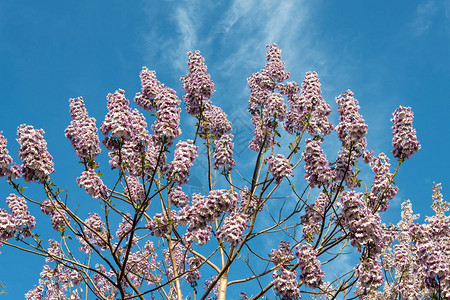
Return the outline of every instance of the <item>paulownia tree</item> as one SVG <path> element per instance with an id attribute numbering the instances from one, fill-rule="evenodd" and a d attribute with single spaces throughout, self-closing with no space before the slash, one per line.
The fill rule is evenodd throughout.
<path id="1" fill-rule="evenodd" d="M 328 119 L 331 109 L 321 96 L 321 87 L 317 73 L 308 71 L 301 85 L 289 79 L 277 44 L 267 46 L 266 66 L 248 78 L 250 93 L 248 104 L 254 131 L 249 144 L 251 160 L 233 160 L 234 139 L 232 125 L 225 112 L 211 101 L 215 88 L 199 51 L 188 52 L 188 74 L 182 77 L 184 108 L 196 121 L 195 131 L 182 138 L 180 129 L 181 101 L 173 90 L 157 80 L 155 72 L 143 67 L 140 75 L 142 89 L 133 100 L 147 115 L 131 108 L 123 90 L 107 95 L 108 111 L 98 131 L 95 118 L 89 116 L 82 97 L 69 99 L 71 122 L 65 131 L 82 165 L 77 182 L 93 200 L 93 211 L 85 216 L 77 211 L 77 206 L 50 178 L 54 165 L 41 129 L 23 124 L 18 127 L 19 157 L 23 164 L 14 163 L 6 147 L 7 140 L 0 133 L 0 173 L 15 191 L 5 199 L 10 211 L 0 209 L 0 240 L 2 244 L 46 257 L 38 284 L 24 296 L 28 299 L 228 299 L 232 298 L 251 299 L 270 298 L 295 299 L 303 296 L 320 299 L 348 298 L 377 299 L 450 298 L 449 262 L 450 256 L 448 205 L 443 200 L 439 185 L 434 186 L 433 205 L 436 215 L 428 218 L 423 225 L 416 224 L 410 202 L 404 202 L 401 222 L 396 225 L 384 225 L 380 217 L 399 190 L 394 181 L 401 165 L 421 148 L 412 125 L 413 114 L 410 108 L 401 106 L 393 113 L 392 155 L 397 160 L 393 168 L 384 152 L 377 154 L 367 149 L 366 133 L 368 129 L 352 91 L 348 90 L 336 98 L 340 122 L 335 127 Z M 186 187 L 199 151 L 206 154 L 206 170 L 198 193 L 188 193 Z M 335 132 L 341 144 L 334 159 L 321 148 L 325 139 Z M 54 238 L 44 242 L 35 230 L 36 219 L 43 223 L 50 222 L 55 232 Z M 99 164 L 100 145 L 99 130 L 103 136 L 102 144 L 108 153 L 113 179 L 102 175 L 100 171 L 110 167 Z M 46 193 L 46 200 L 33 199 L 26 192 L 23 182 L 40 184 Z M 356 266 L 352 269 L 324 274 L 345 255 L 350 255 Z M 32 216 L 27 208 L 37 204 L 45 216 Z"/>

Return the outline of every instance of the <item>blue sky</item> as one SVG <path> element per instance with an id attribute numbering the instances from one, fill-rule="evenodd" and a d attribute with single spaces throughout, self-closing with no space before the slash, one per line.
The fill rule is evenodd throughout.
<path id="1" fill-rule="evenodd" d="M 83 96 L 90 115 L 96 117 L 98 127 L 106 114 L 106 95 L 120 88 L 124 89 L 126 97 L 131 100 L 140 89 L 139 73 L 143 65 L 156 71 L 159 80 L 177 91 L 180 98 L 183 94 L 179 78 L 186 73 L 186 52 L 200 49 L 217 88 L 212 101 L 223 108 L 235 124 L 234 129 L 243 132 L 252 127 L 247 111 L 248 88 L 245 79 L 263 67 L 266 45 L 275 42 L 282 49 L 287 71 L 291 72 L 291 79 L 300 83 L 308 70 L 319 73 L 324 99 L 333 106 L 332 122 L 337 125 L 338 117 L 334 98 L 348 89 L 353 91 L 361 106 L 360 111 L 369 127 L 368 147 L 378 152 L 391 152 L 391 113 L 400 105 L 412 107 L 415 114 L 414 124 L 423 148 L 402 166 L 396 182 L 401 190 L 384 219 L 396 223 L 400 216 L 400 202 L 411 198 L 414 210 L 423 216 L 431 214 L 431 189 L 433 181 L 442 182 L 444 197 L 449 184 L 447 151 L 450 147 L 450 136 L 447 118 L 450 111 L 450 3 L 444 0 L 408 1 L 267 1 L 261 0 L 229 1 L 160 1 L 0 1 L 0 8 L 0 129 L 8 140 L 8 148 L 17 162 L 16 127 L 23 123 L 44 129 L 49 151 L 54 157 L 56 173 L 51 177 L 79 201 L 84 197 L 73 182 L 81 171 L 69 142 L 64 136 L 64 130 L 70 122 L 68 98 Z M 27 258 L 24 254 L 2 247 L 0 258 L 0 281 L 6 285 L 7 299 L 19 297 L 37 283 L 42 262 Z M 185 138 L 192 138 L 192 120 L 182 120 Z M 1 198 L 5 199 L 10 193 L 7 184 L 1 183 Z M 243 152 L 247 148 L 245 141 L 239 144 Z M 17 259 L 27 262 L 28 266 L 18 263 Z"/>

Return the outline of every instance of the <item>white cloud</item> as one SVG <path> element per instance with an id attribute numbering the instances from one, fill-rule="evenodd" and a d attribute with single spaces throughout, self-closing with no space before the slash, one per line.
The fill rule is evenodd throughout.
<path id="1" fill-rule="evenodd" d="M 411 24 L 411 27 L 415 35 L 419 36 L 428 32 L 433 23 L 434 17 L 438 10 L 438 5 L 435 0 L 429 0 L 424 3 L 417 5 L 416 12 L 414 18 Z"/>

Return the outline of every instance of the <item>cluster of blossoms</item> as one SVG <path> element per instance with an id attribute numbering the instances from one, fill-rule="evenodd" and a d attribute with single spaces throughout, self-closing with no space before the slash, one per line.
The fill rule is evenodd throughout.
<path id="1" fill-rule="evenodd" d="M 325 209 L 330 202 L 329 196 L 322 192 L 321 192 L 315 200 L 315 203 L 305 208 L 305 214 L 301 216 L 301 220 L 303 225 L 302 232 L 303 230 L 303 238 L 310 242 L 313 240 L 313 236 L 320 233 L 322 223 L 325 218 Z"/>
<path id="2" fill-rule="evenodd" d="M 306 130 L 311 136 L 321 135 L 324 136 L 331 133 L 332 125 L 327 118 L 331 113 L 331 106 L 325 102 L 321 95 L 320 82 L 316 72 L 307 72 L 303 81 L 300 96 L 291 96 L 289 100 L 290 108 L 287 113 L 284 125 L 285 130 L 289 133 L 299 133 Z"/>
<path id="3" fill-rule="evenodd" d="M 211 233 L 210 228 L 207 223 L 212 222 L 224 213 L 231 212 L 236 205 L 237 204 L 238 194 L 224 190 L 211 190 L 207 198 L 199 194 L 193 194 L 191 206 L 187 205 L 180 210 L 177 217 L 178 224 L 183 225 L 189 224 L 185 237 L 191 241 L 201 242 L 198 244 L 204 244 L 204 242 L 208 240 Z M 234 226 L 238 230 L 242 229 L 241 233 L 245 228 L 241 229 L 247 221 L 247 219 L 239 219 Z M 240 234 L 235 234 L 236 239 L 240 238 Z M 235 222 L 231 220 L 228 222 Z"/>
<path id="4" fill-rule="evenodd" d="M 239 212 L 242 213 L 248 212 L 250 214 L 256 209 L 258 209 L 258 212 L 261 212 L 264 206 L 264 203 L 258 203 L 259 201 L 257 197 L 255 196 L 251 196 L 250 193 L 249 189 L 245 186 L 240 192 L 240 198 L 241 200 L 238 209 Z"/>
<path id="5" fill-rule="evenodd" d="M 364 120 L 358 111 L 360 107 L 357 100 L 353 97 L 354 93 L 350 89 L 335 99 L 338 105 L 339 120 L 339 124 L 335 127 L 338 137 L 342 143 L 342 146 L 345 147 L 359 150 L 361 153 L 365 149 L 367 142 L 365 135 L 367 134 L 368 126 L 366 125 Z"/>
<path id="6" fill-rule="evenodd" d="M 127 184 L 125 188 L 124 186 L 124 193 L 128 196 L 130 201 L 135 202 L 141 203 L 146 197 L 146 192 L 143 185 L 140 182 L 138 177 L 134 176 L 127 176 L 126 178 L 126 182 Z"/>
<path id="7" fill-rule="evenodd" d="M 275 290 L 277 296 L 280 296 L 282 300 L 289 300 L 299 298 L 301 298 L 300 289 L 297 287 L 298 283 L 296 278 L 298 273 L 295 271 L 291 271 L 287 269 L 282 269 L 280 275 L 278 271 L 274 271 L 272 275 L 273 281 L 272 280 L 274 290 Z"/>
<path id="8" fill-rule="evenodd" d="M 18 196 L 14 194 L 10 194 L 10 196 L 6 198 L 6 202 L 11 212 L 11 216 L 14 220 L 16 229 L 15 230 L 19 233 L 23 233 L 23 236 L 26 237 L 31 236 L 31 230 L 35 228 L 36 222 L 35 217 L 31 216 L 30 212 L 28 211 L 28 207 L 24 198 Z"/>
<path id="9" fill-rule="evenodd" d="M 223 167 L 227 172 L 230 172 L 235 164 L 235 160 L 233 158 L 233 153 L 234 143 L 232 143 L 233 135 L 231 134 L 223 134 L 220 138 L 214 142 L 216 148 L 213 155 L 214 161 L 213 169 L 218 170 Z"/>
<path id="10" fill-rule="evenodd" d="M 107 188 L 96 171 L 93 169 L 89 169 L 87 170 L 82 172 L 82 174 L 77 178 L 77 182 L 79 186 L 84 188 L 89 195 L 94 198 L 99 198 L 108 196 L 107 195 Z"/>
<path id="11" fill-rule="evenodd" d="M 65 131 L 65 135 L 70 141 L 76 153 L 81 160 L 85 159 L 94 158 L 101 152 L 100 145 L 98 134 L 97 135 L 98 130 L 95 123 L 96 122 L 95 118 L 89 117 L 88 113 L 85 107 L 85 104 L 82 97 L 69 99 L 70 105 L 70 113 L 72 121 Z"/>
<path id="12" fill-rule="evenodd" d="M 0 246 L 2 241 L 7 241 L 13 237 L 15 235 L 16 231 L 16 227 L 15 220 L 11 215 L 7 213 L 7 211 L 3 209 L 0 209 Z"/>
<path id="13" fill-rule="evenodd" d="M 175 187 L 177 188 L 172 188 L 169 193 L 170 202 L 177 207 L 182 207 L 186 206 L 189 201 L 189 196 L 185 193 L 183 192 L 181 187 L 179 186 Z"/>
<path id="14" fill-rule="evenodd" d="M 247 227 L 247 224 L 249 220 L 247 215 L 243 214 L 237 213 L 232 212 L 229 216 L 226 217 L 222 226 L 217 232 L 216 236 L 219 241 L 221 240 L 230 243 L 231 248 L 235 248 L 242 240 L 242 235 L 244 231 Z"/>
<path id="15" fill-rule="evenodd" d="M 275 90 L 280 90 L 280 92 L 286 90 L 282 84 L 283 81 L 289 78 L 289 73 L 285 71 L 284 63 L 281 59 L 281 51 L 275 43 L 267 46 L 266 66 L 260 72 L 254 73 L 248 79 L 248 83 L 250 88 L 251 94 L 249 101 L 249 110 L 252 116 L 252 121 L 254 128 L 254 136 L 249 145 L 249 148 L 255 151 L 259 151 L 263 147 L 271 147 L 274 143 L 274 137 L 278 125 L 278 121 L 283 121 L 287 112 L 287 107 L 282 98 L 282 94 L 275 92 Z"/>
<path id="16" fill-rule="evenodd" d="M 0 208 L 0 246 L 2 245 L 1 241 L 7 241 L 12 238 L 16 234 L 23 234 L 23 237 L 27 237 L 31 236 L 31 230 L 33 230 L 36 224 L 36 219 L 29 213 L 27 205 L 25 199 L 14 194 L 10 194 L 7 198 L 6 202 L 10 209 L 11 213 L 12 214 L 8 214 L 6 210 Z"/>
<path id="17" fill-rule="evenodd" d="M 195 146 L 193 140 L 188 140 L 186 141 L 180 141 L 177 143 L 173 161 L 167 166 L 165 166 L 165 170 L 167 179 L 175 182 L 179 185 L 182 185 L 188 182 L 189 178 L 189 172 L 192 165 L 197 155 L 198 146 Z"/>
<path id="18" fill-rule="evenodd" d="M 157 213 L 153 218 L 149 220 L 146 226 L 146 228 L 150 230 L 151 235 L 153 235 L 157 237 L 161 237 L 165 235 L 169 230 L 170 226 L 168 218 L 165 214 L 159 213 Z M 176 216 L 175 212 L 171 210 L 171 220 L 175 220 Z"/>
<path id="19" fill-rule="evenodd" d="M 413 119 L 413 113 L 410 107 L 405 107 L 401 106 L 396 109 L 391 120 L 393 123 L 392 130 L 393 128 L 393 137 L 392 142 L 393 150 L 392 152 L 394 157 L 398 158 L 400 160 L 405 160 L 410 158 L 414 154 L 421 148 L 420 143 L 417 139 L 416 134 L 416 130 L 412 127 Z"/>
<path id="20" fill-rule="evenodd" d="M 305 244 L 301 246 L 297 245 L 295 255 L 298 259 L 299 267 L 301 271 L 299 278 L 303 283 L 312 288 L 317 288 L 323 283 L 324 273 L 321 269 L 321 264 L 317 257 L 317 253 L 310 244 Z"/>
<path id="21" fill-rule="evenodd" d="M 0 177 L 9 176 L 10 174 L 9 166 L 13 163 L 13 160 L 8 151 L 6 147 L 7 147 L 7 142 L 6 138 L 1 134 L 4 132 L 0 132 Z"/>
<path id="22" fill-rule="evenodd" d="M 79 237 L 79 240 L 81 244 L 80 251 L 86 253 L 90 253 L 92 250 L 90 246 L 86 241 L 93 245 L 99 247 L 104 250 L 108 249 L 108 242 L 111 238 L 108 233 L 104 226 L 105 224 L 97 213 L 90 213 L 88 217 L 85 221 L 84 231 L 85 240 Z"/>
<path id="23" fill-rule="evenodd" d="M 51 219 L 52 228 L 57 231 L 61 231 L 62 230 L 69 224 L 70 220 L 67 216 L 65 211 L 58 202 L 55 201 L 50 199 L 47 199 L 41 203 L 41 211 L 46 215 L 50 215 Z"/>
<path id="24" fill-rule="evenodd" d="M 192 52 L 188 52 L 188 68 L 189 74 L 184 76 L 180 79 L 183 83 L 183 88 L 186 94 L 182 97 L 186 105 L 186 110 L 191 116 L 199 117 L 204 109 L 205 101 L 210 98 L 211 98 L 214 92 L 214 83 L 208 73 L 207 75 L 207 68 L 204 63 L 204 59 L 201 55 L 199 50 Z"/>
<path id="25" fill-rule="evenodd" d="M 276 265 L 278 266 L 278 265 L 284 268 L 285 267 L 291 263 L 291 262 L 295 257 L 292 253 L 290 243 L 287 241 L 280 241 L 279 245 L 277 249 L 272 249 L 270 257 L 272 262 Z"/>
<path id="26" fill-rule="evenodd" d="M 375 174 L 372 186 L 371 191 L 368 197 L 368 204 L 369 208 L 374 209 L 376 205 L 379 206 L 377 210 L 380 212 L 386 211 L 389 205 L 388 200 L 392 200 L 396 196 L 398 191 L 398 187 L 393 186 L 393 175 L 390 171 L 389 159 L 384 153 L 380 153 L 377 157 L 368 157 L 364 158 L 369 161 L 369 164 Z M 367 156 L 370 155 L 366 153 Z"/>
<path id="27" fill-rule="evenodd" d="M 152 274 L 160 264 L 156 261 L 157 255 L 153 247 L 153 243 L 151 241 L 147 241 L 142 251 L 137 251 L 130 254 L 125 268 L 126 270 L 125 274 L 131 281 L 131 282 L 137 286 L 141 285 L 146 280 L 148 284 L 153 283 L 157 284 L 160 280 L 160 278 Z"/>
<path id="28" fill-rule="evenodd" d="M 307 139 L 306 142 L 305 149 L 303 154 L 305 163 L 305 178 L 309 183 L 311 187 L 328 186 L 331 181 L 332 171 L 326 158 L 326 156 L 321 148 L 322 141 L 319 139 Z"/>
<path id="29" fill-rule="evenodd" d="M 361 252 L 362 246 L 370 247 L 374 251 L 378 251 L 381 245 L 380 244 L 383 238 L 383 230 L 381 226 L 380 218 L 378 214 L 373 214 L 371 210 L 367 206 L 362 193 L 358 193 L 354 191 L 342 191 L 341 198 L 339 203 L 341 207 L 342 221 L 346 228 L 349 232 L 352 246 L 357 247 Z"/>
<path id="30" fill-rule="evenodd" d="M 212 104 L 211 100 L 207 100 L 214 94 L 214 84 L 209 74 L 207 74 L 207 68 L 204 63 L 204 59 L 201 55 L 199 50 L 188 53 L 188 69 L 189 73 L 180 79 L 183 84 L 183 88 L 186 94 L 183 97 L 186 107 L 186 111 L 191 115 L 195 117 L 199 120 L 198 126 L 198 130 L 200 137 L 205 138 L 210 135 L 211 135 L 213 139 L 218 139 L 224 134 L 226 134 L 231 131 L 231 124 L 225 112 L 219 107 Z"/>
<path id="31" fill-rule="evenodd" d="M 83 279 L 82 275 L 78 271 L 65 267 L 64 264 L 57 264 L 53 269 L 48 265 L 44 265 L 42 272 L 40 274 L 39 285 L 28 292 L 24 297 L 29 300 L 43 299 L 44 291 L 46 296 L 45 299 L 81 300 L 78 289 L 72 287 L 80 285 Z M 70 297 L 65 296 L 70 291 Z"/>
<path id="32" fill-rule="evenodd" d="M 23 124 L 18 127 L 17 132 L 18 138 L 17 140 L 20 145 L 19 152 L 19 157 L 22 161 L 21 170 L 23 178 L 26 182 L 32 181 L 38 183 L 44 183 L 50 179 L 50 174 L 54 172 L 54 164 L 52 160 L 53 158 L 47 150 L 47 143 L 43 138 L 44 130 L 40 129 L 38 130 L 33 128 L 33 126 Z"/>
<path id="33" fill-rule="evenodd" d="M 272 155 L 268 157 L 268 166 L 269 170 L 271 173 L 277 184 L 281 182 L 281 180 L 285 177 L 293 176 L 292 173 L 292 168 L 287 159 L 282 154 L 278 154 L 274 156 Z"/>
<path id="34" fill-rule="evenodd" d="M 384 281 L 381 265 L 377 259 L 371 258 L 365 258 L 358 266 L 355 271 L 355 273 L 358 277 L 357 286 L 357 293 L 361 295 L 366 295 L 373 292 L 378 290 Z"/>

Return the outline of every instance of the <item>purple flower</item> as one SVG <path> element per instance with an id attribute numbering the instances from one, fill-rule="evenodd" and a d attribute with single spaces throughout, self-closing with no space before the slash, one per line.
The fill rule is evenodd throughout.
<path id="1" fill-rule="evenodd" d="M 335 99 L 338 105 L 339 119 L 339 123 L 335 129 L 343 147 L 351 148 L 352 147 L 360 152 L 364 151 L 367 144 L 365 136 L 367 134 L 368 128 L 364 120 L 358 111 L 360 107 L 357 100 L 353 97 L 354 93 L 350 90 L 347 91 Z"/>
<path id="2" fill-rule="evenodd" d="M 217 239 L 230 243 L 230 247 L 234 248 L 240 243 L 242 239 L 242 235 L 244 231 L 247 227 L 248 219 L 247 215 L 243 214 L 237 213 L 232 212 L 229 216 L 225 218 L 224 222 L 220 229 L 217 232 Z"/>
<path id="3" fill-rule="evenodd" d="M 110 238 L 107 231 L 104 226 L 104 222 L 103 222 L 98 214 L 94 213 L 90 213 L 88 217 L 85 221 L 84 233 L 87 240 L 95 246 L 99 246 L 103 250 L 108 249 L 107 243 Z"/>
<path id="4" fill-rule="evenodd" d="M 287 241 L 280 241 L 279 245 L 277 249 L 273 249 L 272 248 L 270 257 L 272 262 L 277 266 L 280 265 L 283 267 L 290 264 L 291 262 L 295 257 L 292 253 L 290 243 Z"/>
<path id="5" fill-rule="evenodd" d="M 215 170 L 219 170 L 220 168 L 224 168 L 228 172 L 230 172 L 235 164 L 235 160 L 233 158 L 233 153 L 234 143 L 232 143 L 233 135 L 231 134 L 224 134 L 219 139 L 214 142 L 216 148 L 214 152 L 213 157 L 215 161 L 213 167 Z"/>
<path id="6" fill-rule="evenodd" d="M 171 203 L 177 207 L 182 207 L 186 206 L 189 201 L 189 196 L 185 193 L 183 192 L 181 187 L 179 186 L 175 187 L 177 188 L 172 188 L 169 193 L 169 196 Z"/>
<path id="7" fill-rule="evenodd" d="M 16 224 L 14 217 L 7 213 L 5 209 L 0 209 L 0 246 L 2 241 L 7 241 L 15 235 L 17 229 Z"/>
<path id="8" fill-rule="evenodd" d="M 6 147 L 7 146 L 7 142 L 6 138 L 1 134 L 4 132 L 0 132 L 0 177 L 9 176 L 11 172 L 8 168 L 10 164 L 11 165 L 13 161 L 11 156 L 10 156 L 8 151 Z"/>
<path id="9" fill-rule="evenodd" d="M 381 212 L 386 211 L 389 205 L 388 200 L 392 200 L 396 195 L 398 191 L 398 187 L 393 186 L 393 175 L 390 171 L 390 166 L 389 159 L 384 153 L 380 153 L 378 157 L 371 157 L 369 164 L 375 174 L 372 185 L 371 193 L 369 195 L 369 206 L 372 210 L 377 204 L 379 206 L 377 211 Z"/>
<path id="10" fill-rule="evenodd" d="M 322 142 L 321 140 L 311 139 L 307 139 L 306 142 L 305 149 L 303 154 L 305 163 L 305 178 L 309 183 L 311 187 L 327 186 L 331 181 L 331 169 L 325 155 L 320 147 Z"/>
<path id="11" fill-rule="evenodd" d="M 295 254 L 298 259 L 299 265 L 300 270 L 301 268 L 301 274 L 299 278 L 306 285 L 312 288 L 317 288 L 323 283 L 324 273 L 321 269 L 321 264 L 317 257 L 317 253 L 310 244 L 305 244 L 300 247 L 297 244 L 297 250 Z"/>
<path id="12" fill-rule="evenodd" d="M 272 275 L 273 281 L 272 280 L 274 290 L 275 290 L 277 296 L 280 296 L 282 300 L 291 300 L 301 298 L 300 290 L 297 286 L 298 284 L 296 277 L 297 277 L 297 271 L 290 271 L 286 269 L 282 269 L 280 274 L 275 270 Z"/>
<path id="13" fill-rule="evenodd" d="M 268 168 L 271 173 L 277 184 L 279 184 L 284 177 L 293 176 L 292 173 L 292 168 L 290 165 L 288 160 L 281 154 L 274 155 L 276 156 L 270 155 L 268 158 Z"/>
<path id="14" fill-rule="evenodd" d="M 285 91 L 287 87 L 281 82 L 289 78 L 289 73 L 284 71 L 284 63 L 281 59 L 281 51 L 275 43 L 267 47 L 268 49 L 266 60 L 268 61 L 265 68 L 258 72 L 251 75 L 247 80 L 250 88 L 251 95 L 249 101 L 249 110 L 252 115 L 252 122 L 254 126 L 254 136 L 249 145 L 249 148 L 255 151 L 259 151 L 261 147 L 266 148 L 271 147 L 274 142 L 274 137 L 277 133 L 278 122 L 284 120 L 287 108 L 280 93 L 275 92 L 276 90 Z"/>
<path id="15" fill-rule="evenodd" d="M 373 214 L 363 199 L 364 194 L 351 191 L 343 191 L 341 195 L 340 203 L 342 217 L 341 221 L 349 232 L 352 246 L 357 247 L 361 252 L 362 246 L 370 246 L 374 248 L 371 250 L 377 253 L 382 245 L 383 232 L 379 215 L 377 214 Z"/>
<path id="16" fill-rule="evenodd" d="M 284 129 L 290 134 L 303 132 L 305 130 L 312 136 L 320 135 L 324 136 L 330 134 L 333 125 L 328 121 L 327 117 L 331 112 L 331 106 L 325 102 L 321 95 L 320 82 L 316 72 L 307 72 L 303 81 L 301 93 L 299 97 L 290 96 L 290 108 L 286 116 L 286 120 L 284 124 Z"/>
<path id="17" fill-rule="evenodd" d="M 51 220 L 52 228 L 57 231 L 61 231 L 62 230 L 69 224 L 70 220 L 67 216 L 65 211 L 64 211 L 59 203 L 53 200 L 47 199 L 41 203 L 41 211 L 46 215 L 47 215 L 51 216 Z"/>
<path id="18" fill-rule="evenodd" d="M 16 228 L 17 228 L 19 232 L 23 232 L 23 237 L 27 237 L 31 236 L 31 230 L 35 228 L 36 222 L 35 218 L 31 215 L 28 209 L 25 199 L 14 194 L 10 194 L 7 198 L 6 202 L 9 207 L 11 212 L 11 216 L 15 219 Z"/>
<path id="19" fill-rule="evenodd" d="M 321 192 L 313 204 L 305 208 L 305 215 L 301 216 L 301 220 L 303 225 L 302 232 L 303 230 L 303 237 L 309 242 L 313 241 L 313 236 L 320 233 L 322 223 L 325 217 L 325 209 L 330 202 L 329 198 L 325 193 Z"/>
<path id="20" fill-rule="evenodd" d="M 183 83 L 183 88 L 186 94 L 183 98 L 186 105 L 186 111 L 193 116 L 199 118 L 202 110 L 204 109 L 205 100 L 211 98 L 214 92 L 214 84 L 209 74 L 207 74 L 207 68 L 204 63 L 204 59 L 201 55 L 199 50 L 192 52 L 188 52 L 188 68 L 189 74 L 184 76 L 180 79 Z"/>
<path id="21" fill-rule="evenodd" d="M 132 125 L 131 112 L 129 106 L 129 101 L 125 98 L 123 90 L 119 89 L 113 94 L 108 94 L 107 97 L 108 101 L 107 105 L 108 111 L 101 125 L 100 130 L 106 138 L 102 142 L 109 151 L 118 150 L 118 141 L 121 140 L 123 141 L 130 140 L 132 136 Z"/>
<path id="22" fill-rule="evenodd" d="M 370 258 L 365 258 L 359 265 L 355 271 L 355 273 L 358 277 L 357 287 L 359 291 L 364 291 L 364 293 L 373 292 L 378 290 L 384 280 L 382 274 L 382 269 L 380 263 L 376 259 Z"/>
<path id="23" fill-rule="evenodd" d="M 70 141 L 76 153 L 81 160 L 91 158 L 95 158 L 101 151 L 97 128 L 95 122 L 96 122 L 95 118 L 89 117 L 82 97 L 69 99 L 70 105 L 70 112 L 72 120 L 70 124 L 65 131 L 65 135 Z"/>
<path id="24" fill-rule="evenodd" d="M 192 165 L 197 155 L 198 147 L 194 145 L 193 140 L 188 140 L 185 142 L 180 140 L 177 144 L 177 147 L 175 151 L 173 160 L 165 169 L 167 179 L 175 182 L 179 185 L 182 185 L 188 182 L 189 178 L 189 172 Z"/>
<path id="25" fill-rule="evenodd" d="M 87 170 L 82 172 L 82 174 L 77 178 L 77 182 L 79 186 L 85 188 L 86 191 L 91 197 L 96 198 L 106 197 L 107 195 L 107 188 L 103 183 L 99 175 L 93 169 L 89 169 Z"/>
<path id="26" fill-rule="evenodd" d="M 17 140 L 20 145 L 19 152 L 19 157 L 23 163 L 21 167 L 23 177 L 26 182 L 32 181 L 38 183 L 44 183 L 50 179 L 50 173 L 54 172 L 52 157 L 47 150 L 47 144 L 43 137 L 44 131 L 43 129 L 38 130 L 29 125 L 21 124 L 17 130 L 18 138 Z"/>
<path id="27" fill-rule="evenodd" d="M 413 119 L 413 113 L 410 107 L 405 107 L 401 106 L 396 109 L 391 120 L 393 123 L 392 130 L 393 128 L 393 137 L 392 142 L 393 150 L 392 152 L 394 157 L 398 158 L 400 160 L 404 160 L 408 159 L 420 149 L 421 147 L 420 143 L 417 139 L 416 134 L 416 130 L 412 127 Z"/>

